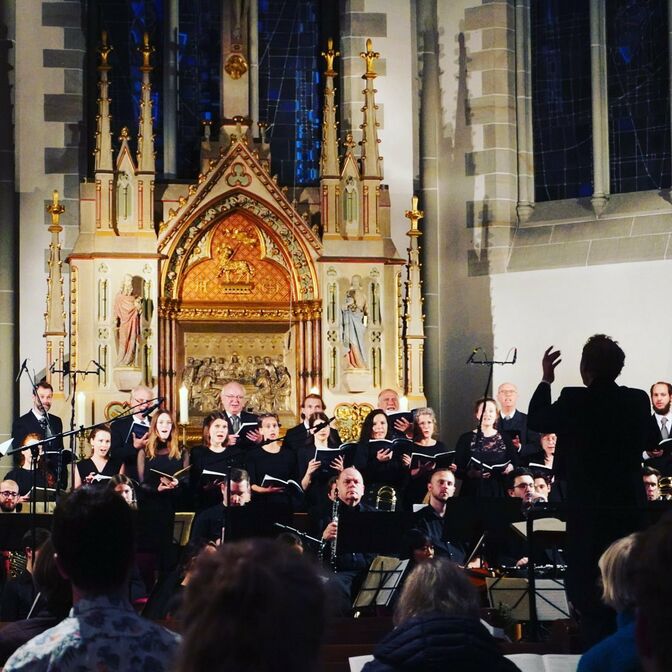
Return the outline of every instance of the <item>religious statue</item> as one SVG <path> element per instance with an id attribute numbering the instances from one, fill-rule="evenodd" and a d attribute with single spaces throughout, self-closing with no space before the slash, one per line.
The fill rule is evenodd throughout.
<path id="1" fill-rule="evenodd" d="M 142 297 L 133 294 L 133 277 L 129 274 L 125 274 L 120 292 L 116 296 L 114 302 L 114 312 L 117 358 L 117 365 L 124 366 L 135 366 L 141 329 Z"/>
<path id="2" fill-rule="evenodd" d="M 342 342 L 346 351 L 345 356 L 348 368 L 367 369 L 367 360 L 365 352 L 365 332 L 368 313 L 367 296 L 361 285 L 361 276 L 353 275 L 350 287 L 346 293 L 345 304 L 341 311 L 342 317 Z"/>
<path id="3" fill-rule="evenodd" d="M 356 222 L 358 219 L 359 209 L 359 205 L 357 187 L 355 180 L 351 174 L 346 179 L 344 187 L 344 220 L 346 223 L 351 222 Z"/>

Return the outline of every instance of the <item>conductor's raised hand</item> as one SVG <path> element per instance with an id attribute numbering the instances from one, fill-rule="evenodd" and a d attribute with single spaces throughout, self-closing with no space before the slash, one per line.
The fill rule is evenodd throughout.
<path id="1" fill-rule="evenodd" d="M 549 383 L 553 383 L 555 379 L 555 369 L 561 361 L 561 354 L 560 350 L 553 350 L 553 346 L 550 346 L 545 352 L 542 360 L 543 380 Z"/>

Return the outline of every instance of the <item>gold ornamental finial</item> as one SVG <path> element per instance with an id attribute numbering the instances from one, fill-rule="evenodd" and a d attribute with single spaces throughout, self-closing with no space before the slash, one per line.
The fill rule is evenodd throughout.
<path id="1" fill-rule="evenodd" d="M 377 76 L 375 70 L 375 62 L 380 56 L 379 52 L 374 52 L 371 39 L 367 37 L 366 44 L 366 52 L 361 52 L 360 57 L 364 59 L 366 63 L 366 73 L 361 77 L 365 79 L 373 79 Z"/>
<path id="2" fill-rule="evenodd" d="M 151 54 L 156 50 L 149 42 L 149 35 L 145 32 L 143 35 L 143 46 L 138 48 L 138 50 L 142 55 L 143 59 L 143 63 L 139 70 L 144 71 L 150 71 L 153 69 L 150 63 L 150 58 Z"/>
<path id="3" fill-rule="evenodd" d="M 354 148 L 356 144 L 353 138 L 352 133 L 348 132 L 346 136 L 346 138 L 343 144 L 346 148 L 346 151 L 350 152 Z"/>
<path id="4" fill-rule="evenodd" d="M 130 138 L 130 133 L 128 127 L 123 126 L 120 132 L 119 141 L 128 140 L 129 136 Z"/>
<path id="5" fill-rule="evenodd" d="M 407 233 L 408 236 L 415 237 L 419 237 L 423 233 L 419 230 L 418 225 L 420 219 L 424 218 L 424 212 L 419 210 L 418 209 L 418 197 L 413 194 L 411 210 L 407 210 L 405 213 L 405 217 L 409 219 L 411 223 L 411 228 Z"/>
<path id="6" fill-rule="evenodd" d="M 52 228 L 60 232 L 61 228 L 59 224 L 60 215 L 65 211 L 65 207 L 59 203 L 59 192 L 54 189 L 52 196 L 52 201 L 46 208 L 51 215 L 52 223 L 49 229 L 51 232 Z"/>
<path id="7" fill-rule="evenodd" d="M 326 63 L 326 67 L 325 76 L 333 77 L 337 74 L 333 67 L 335 58 L 340 56 L 340 52 L 333 49 L 333 39 L 328 37 L 327 46 L 327 52 L 321 52 L 321 54 L 325 59 Z"/>
<path id="8" fill-rule="evenodd" d="M 97 50 L 100 55 L 100 64 L 98 67 L 98 71 L 105 70 L 110 70 L 111 68 L 108 62 L 109 57 L 110 53 L 114 48 L 108 44 L 108 33 L 104 30 L 101 35 L 101 46 Z"/>

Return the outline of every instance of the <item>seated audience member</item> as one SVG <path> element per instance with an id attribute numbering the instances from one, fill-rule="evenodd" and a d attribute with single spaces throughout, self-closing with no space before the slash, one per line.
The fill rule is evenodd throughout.
<path id="1" fill-rule="evenodd" d="M 6 479 L 0 482 L 0 511 L 3 513 L 14 513 L 20 500 L 19 488 L 17 483 L 14 480 Z"/>
<path id="2" fill-rule="evenodd" d="M 283 532 L 276 537 L 276 541 L 279 543 L 287 546 L 294 551 L 299 554 L 304 554 L 304 548 L 303 543 L 300 537 L 296 534 L 292 532 Z"/>
<path id="3" fill-rule="evenodd" d="M 80 488 L 59 502 L 54 512 L 52 534 L 57 566 L 62 575 L 71 580 L 74 607 L 68 618 L 18 649 L 9 659 L 5 668 L 6 672 L 52 670 L 106 670 L 120 672 L 152 669 L 158 672 L 171 669 L 179 640 L 178 636 L 136 615 L 127 599 L 129 574 L 133 559 L 135 533 L 133 513 L 128 505 L 116 494 L 106 489 Z"/>
<path id="4" fill-rule="evenodd" d="M 539 451 L 539 434 L 527 429 L 527 415 L 517 409 L 518 391 L 514 384 L 506 382 L 499 385 L 496 398 L 500 408 L 498 427 L 499 431 L 509 439 L 518 452 L 521 458 L 525 458 L 530 455 Z"/>
<path id="5" fill-rule="evenodd" d="M 10 480 L 14 480 L 18 485 L 21 498 L 21 501 L 29 501 L 29 494 L 33 487 L 33 482 L 35 479 L 35 486 L 39 488 L 55 488 L 55 476 L 47 470 L 47 467 L 42 444 L 38 444 L 36 448 L 39 452 L 39 456 L 37 464 L 37 471 L 33 475 L 33 462 L 30 448 L 27 448 L 18 454 L 17 466 L 12 469 L 7 473 L 6 478 Z M 22 445 L 34 444 L 41 439 L 41 435 L 34 433 L 30 433 L 24 439 Z"/>
<path id="6" fill-rule="evenodd" d="M 0 665 L 4 665 L 8 658 L 21 646 L 46 630 L 56 625 L 67 616 L 72 606 L 72 591 L 69 580 L 63 578 L 56 565 L 53 544 L 48 538 L 41 547 L 41 552 L 36 555 L 33 576 L 35 585 L 39 598 L 36 602 L 29 618 L 8 624 L 0 630 Z"/>
<path id="7" fill-rule="evenodd" d="M 519 669 L 501 654 L 495 641 L 480 622 L 478 594 L 459 567 L 445 558 L 437 558 L 417 565 L 406 580 L 395 608 L 394 619 L 395 629 L 374 648 L 374 660 L 364 665 L 363 672 L 437 672 L 448 669 L 463 672 L 514 672 Z"/>
<path id="8" fill-rule="evenodd" d="M 176 672 L 208 671 L 265 672 L 315 672 L 318 668 L 318 657 L 325 620 L 325 597 L 320 578 L 312 564 L 287 546 L 263 539 L 223 545 L 216 553 L 200 557 L 187 588 L 182 610 L 183 644 Z"/>
<path id="9" fill-rule="evenodd" d="M 340 444 L 333 442 L 331 430 L 329 424 L 314 432 L 312 428 L 328 423 L 329 419 L 325 413 L 317 411 L 309 417 L 309 432 L 303 445 L 299 446 L 296 451 L 298 466 L 298 472 L 302 477 L 301 483 L 306 499 L 306 503 L 309 508 L 314 508 L 324 501 L 327 491 L 328 483 L 332 476 L 337 475 L 344 467 L 344 458 L 340 453 L 325 466 L 318 460 L 314 459 L 317 448 L 326 449 L 338 448 Z"/>
<path id="10" fill-rule="evenodd" d="M 228 424 L 226 416 L 222 411 L 214 411 L 206 416 L 203 421 L 202 445 L 193 447 L 190 452 L 190 462 L 189 483 L 195 511 L 199 512 L 217 503 L 219 499 L 219 488 L 213 476 L 203 476 L 203 470 L 225 474 L 233 467 L 241 468 L 244 462 L 244 453 L 237 445 L 228 446 Z"/>
<path id="11" fill-rule="evenodd" d="M 434 456 L 440 453 L 446 452 L 445 444 L 436 438 L 438 434 L 438 430 L 435 413 L 432 408 L 418 408 L 415 412 L 412 428 L 413 434 L 413 444 L 412 451 L 426 455 Z M 421 503 L 427 491 L 427 480 L 436 467 L 436 462 L 428 459 L 419 460 L 416 466 L 412 465 L 411 451 L 402 455 L 402 462 L 409 471 L 410 477 L 406 487 L 405 497 L 406 505 Z M 450 466 L 451 471 L 456 471 L 456 466 L 453 462 Z"/>
<path id="12" fill-rule="evenodd" d="M 668 672 L 672 658 L 672 639 L 670 635 L 670 604 L 672 604 L 672 579 L 670 573 L 672 562 L 672 516 L 668 514 L 639 535 L 634 551 L 634 575 L 633 579 L 634 595 L 634 602 L 637 606 L 635 620 L 635 636 L 641 669 L 645 672 Z"/>
<path id="13" fill-rule="evenodd" d="M 22 543 L 26 560 L 26 566 L 16 578 L 8 580 L 2 592 L 2 597 L 0 601 L 0 621 L 15 621 L 27 618 L 35 598 L 35 589 L 33 579 L 33 568 L 37 558 L 40 554 L 43 545 L 50 537 L 49 531 L 42 528 L 35 528 L 35 549 L 32 548 L 32 530 L 27 531 L 23 536 Z"/>
<path id="14" fill-rule="evenodd" d="M 497 413 L 496 403 L 493 399 L 487 398 L 477 401 L 474 407 L 474 420 L 477 428 L 461 435 L 456 444 L 457 477 L 463 480 L 460 496 L 505 497 L 505 478 L 518 464 L 518 453 L 508 439 L 500 434 L 496 427 Z M 477 430 L 480 421 L 480 434 Z"/>
<path id="15" fill-rule="evenodd" d="M 445 557 L 459 564 L 463 564 L 465 559 L 465 552 L 462 544 L 443 541 L 443 533 L 447 501 L 455 494 L 455 477 L 453 472 L 448 469 L 437 469 L 432 474 L 426 488 L 429 495 L 429 501 L 427 506 L 419 510 L 415 515 L 414 526 L 429 537 L 433 545 L 436 555 L 440 557 Z"/>
<path id="16" fill-rule="evenodd" d="M 110 458 L 111 433 L 108 425 L 102 425 L 93 429 L 89 436 L 90 453 L 87 458 L 79 461 L 76 465 L 74 480 L 74 487 L 78 488 L 85 484 L 103 484 L 113 476 L 124 472 L 124 465 L 121 459 Z"/>
<path id="17" fill-rule="evenodd" d="M 358 553 L 338 553 L 338 543 L 332 569 L 335 573 L 334 577 L 336 582 L 333 587 L 336 593 L 338 604 L 334 606 L 337 613 L 344 614 L 348 612 L 351 604 L 374 556 L 370 554 Z M 367 511 L 372 509 L 361 502 L 364 492 L 364 481 L 360 472 L 354 468 L 345 468 L 339 475 L 337 481 L 337 494 L 338 510 L 347 507 L 351 512 Z M 322 541 L 328 544 L 325 557 L 331 558 L 331 546 L 337 538 L 338 530 L 338 521 L 332 520 L 331 510 L 323 519 L 318 522 Z"/>
<path id="18" fill-rule="evenodd" d="M 246 469 L 249 473 L 252 492 L 255 503 L 294 507 L 302 498 L 302 493 L 292 486 L 286 486 L 276 481 L 265 481 L 266 477 L 286 481 L 292 480 L 298 483 L 297 454 L 289 449 L 283 449 L 280 439 L 280 428 L 278 416 L 273 413 L 266 413 L 259 416 L 259 431 L 262 437 L 262 446 L 250 449 L 245 456 Z"/>
<path id="19" fill-rule="evenodd" d="M 287 431 L 283 439 L 283 447 L 298 451 L 310 438 L 309 431 L 310 427 L 309 422 L 310 417 L 315 413 L 326 413 L 326 407 L 322 398 L 317 394 L 310 394 L 305 397 L 301 406 L 300 413 L 301 422 Z M 330 427 L 329 443 L 338 446 L 342 443 L 336 429 Z"/>
<path id="20" fill-rule="evenodd" d="M 636 546 L 637 534 L 632 534 L 612 543 L 600 558 L 599 565 L 604 603 L 615 610 L 617 614 L 617 631 L 588 650 L 580 659 L 577 672 L 638 672 L 640 668 L 635 641 L 635 609 L 636 605 L 632 580 L 634 555 L 633 550 Z"/>
<path id="21" fill-rule="evenodd" d="M 117 474 L 108 481 L 108 488 L 120 495 L 132 509 L 138 509 L 137 498 L 134 484 L 131 478 L 124 474 Z"/>

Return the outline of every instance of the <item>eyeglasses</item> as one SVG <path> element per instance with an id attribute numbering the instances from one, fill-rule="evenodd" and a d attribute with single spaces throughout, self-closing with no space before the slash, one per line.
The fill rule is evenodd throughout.
<path id="1" fill-rule="evenodd" d="M 245 397 L 244 395 L 238 395 L 224 394 L 225 398 L 232 400 L 236 400 L 241 401 L 246 398 Z"/>
<path id="2" fill-rule="evenodd" d="M 19 492 L 6 491 L 2 491 L 1 490 L 0 495 L 1 496 L 8 498 L 14 498 L 19 496 Z"/>

